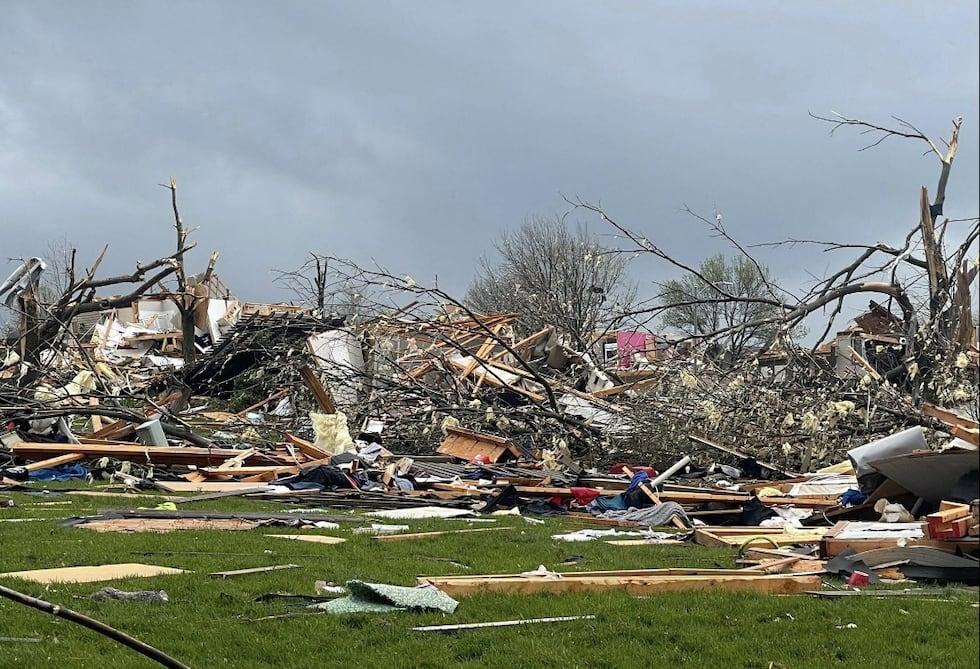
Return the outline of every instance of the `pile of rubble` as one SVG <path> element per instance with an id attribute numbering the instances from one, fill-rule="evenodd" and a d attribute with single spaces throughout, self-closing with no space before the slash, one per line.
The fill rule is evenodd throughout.
<path id="1" fill-rule="evenodd" d="M 241 303 L 211 274 L 195 288 L 194 355 L 187 355 L 181 311 L 167 295 L 149 295 L 76 321 L 38 355 L 9 350 L 0 372 L 1 464 L 4 485 L 19 486 L 31 481 L 86 479 L 195 497 L 233 495 L 302 505 L 409 511 L 419 506 L 472 513 L 501 511 L 578 516 L 610 529 L 574 540 L 640 529 L 648 534 L 623 541 L 678 540 L 749 548 L 763 569 L 845 570 L 837 560 L 848 546 L 860 556 L 855 571 L 894 564 L 898 547 L 976 554 L 978 437 L 976 418 L 925 403 L 890 373 L 900 344 L 880 304 L 822 351 L 772 350 L 741 360 L 718 361 L 693 348 L 656 341 L 648 350 L 636 343 L 652 336 L 625 332 L 625 350 L 574 350 L 550 327 L 523 337 L 514 331 L 518 314 L 476 314 L 457 303 L 418 303 L 356 322 L 293 306 Z M 954 410 L 976 397 L 976 346 L 932 378 L 947 380 L 933 396 L 950 399 Z M 194 520 L 186 512 L 161 510 L 127 518 L 129 522 Z M 820 555 L 781 552 L 783 545 L 817 545 Z M 864 553 L 889 547 L 885 564 Z M 676 532 L 668 540 L 649 533 L 660 526 Z M 942 560 L 919 567 L 953 568 Z"/>

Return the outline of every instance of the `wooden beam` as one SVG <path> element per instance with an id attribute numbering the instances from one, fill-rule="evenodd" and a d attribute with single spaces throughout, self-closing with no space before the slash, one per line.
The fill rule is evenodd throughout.
<path id="1" fill-rule="evenodd" d="M 260 408 L 268 403 L 281 398 L 287 395 L 291 392 L 291 388 L 284 388 L 274 393 L 265 399 L 250 406 L 236 413 L 237 416 L 243 416 L 250 412 Z"/>
<path id="2" fill-rule="evenodd" d="M 372 537 L 377 541 L 387 542 L 407 540 L 419 538 L 426 538 L 438 536 L 480 532 L 510 530 L 515 528 L 509 527 L 495 527 L 491 528 L 481 528 L 457 530 L 424 532 L 420 533 L 400 534 L 383 535 Z"/>
<path id="3" fill-rule="evenodd" d="M 430 583 L 449 595 L 455 597 L 490 592 L 502 592 L 514 594 L 523 594 L 547 592 L 570 592 L 623 590 L 634 596 L 676 591 L 752 591 L 773 594 L 792 594 L 820 588 L 820 575 L 769 575 L 749 574 L 743 573 L 736 575 L 723 574 L 709 575 L 641 575 L 577 578 L 564 574 L 558 579 L 542 579 L 518 577 L 494 578 L 471 577 L 464 579 L 448 579 L 437 577 L 419 578 L 420 583 Z"/>
<path id="4" fill-rule="evenodd" d="M 332 454 L 319 448 L 313 443 L 289 433 L 285 433 L 284 437 L 287 442 L 295 446 L 304 454 L 316 460 L 325 459 L 329 459 Z"/>
<path id="5" fill-rule="evenodd" d="M 926 415 L 936 418 L 945 423 L 952 426 L 958 426 L 970 429 L 977 429 L 980 425 L 978 422 L 950 410 L 946 409 L 927 403 L 923 403 L 921 407 L 921 412 Z"/>
<path id="6" fill-rule="evenodd" d="M 31 463 L 25 466 L 24 469 L 29 472 L 55 467 L 85 458 L 84 454 L 72 452 L 57 456 L 44 460 Z"/>
<path id="7" fill-rule="evenodd" d="M 217 465 L 226 460 L 237 456 L 241 451 L 236 449 L 188 447 L 153 447 L 140 444 L 57 444 L 25 442 L 11 446 L 11 452 L 18 458 L 29 460 L 45 459 L 68 453 L 77 453 L 89 458 L 110 457 L 140 463 L 151 463 L 157 465 L 171 465 L 175 464 L 204 466 Z M 256 453 L 248 459 L 269 462 L 269 457 Z"/>
<path id="8" fill-rule="evenodd" d="M 877 381 L 881 381 L 882 379 L 881 375 L 875 369 L 866 359 L 851 346 L 849 344 L 848 351 L 851 356 L 852 361 L 857 362 L 861 367 L 865 369 L 872 378 Z"/>
<path id="9" fill-rule="evenodd" d="M 309 366 L 304 365 L 299 369 L 303 382 L 312 393 L 316 399 L 318 404 L 325 413 L 330 414 L 336 413 L 336 407 L 332 396 Z"/>
<path id="10" fill-rule="evenodd" d="M 283 565 L 274 565 L 263 567 L 209 573 L 209 577 L 223 579 L 240 576 L 282 570 L 300 568 L 300 565 L 292 564 L 285 564 Z"/>

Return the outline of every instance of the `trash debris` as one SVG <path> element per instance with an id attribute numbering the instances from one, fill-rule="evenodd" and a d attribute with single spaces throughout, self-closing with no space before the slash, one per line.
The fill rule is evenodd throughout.
<path id="1" fill-rule="evenodd" d="M 129 592 L 110 587 L 105 587 L 91 594 L 91 598 L 97 601 L 115 600 L 120 601 L 128 601 L 158 603 L 166 603 L 170 601 L 166 592 L 162 590 L 156 591 L 137 591 Z"/>
<path id="2" fill-rule="evenodd" d="M 596 615 L 586 615 L 582 616 L 568 616 L 500 621 L 477 623 L 472 623 L 449 625 L 441 625 L 412 627 L 413 631 L 429 632 L 452 633 L 464 630 L 515 626 L 522 625 L 548 623 L 576 621 L 579 620 L 592 620 L 596 619 Z"/>
<path id="3" fill-rule="evenodd" d="M 357 580 L 350 580 L 345 584 L 351 595 L 323 603 L 315 604 L 310 607 L 336 614 L 367 613 L 379 613 L 404 610 L 414 610 L 423 611 L 432 610 L 452 614 L 459 603 L 437 588 L 429 586 L 409 587 L 364 582 Z"/>

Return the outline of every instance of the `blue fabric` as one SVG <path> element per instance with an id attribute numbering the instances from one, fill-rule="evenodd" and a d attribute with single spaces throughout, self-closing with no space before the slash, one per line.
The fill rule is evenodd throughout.
<path id="1" fill-rule="evenodd" d="M 88 473 L 85 468 L 77 464 L 71 463 L 52 468 L 36 470 L 29 473 L 28 480 L 33 481 L 66 481 L 74 479 L 85 479 Z"/>
<path id="2" fill-rule="evenodd" d="M 841 506 L 847 506 L 858 505 L 866 501 L 868 497 L 868 495 L 856 489 L 848 489 L 842 494 L 840 502 Z"/>
<path id="3" fill-rule="evenodd" d="M 645 481 L 650 480 L 649 475 L 644 471 L 639 471 L 633 475 L 627 488 L 625 492 L 630 492 L 638 486 Z"/>
<path id="4" fill-rule="evenodd" d="M 626 510 L 628 507 L 622 495 L 617 495 L 613 496 L 599 496 L 585 508 L 594 514 L 595 510 L 602 512 L 613 510 Z"/>

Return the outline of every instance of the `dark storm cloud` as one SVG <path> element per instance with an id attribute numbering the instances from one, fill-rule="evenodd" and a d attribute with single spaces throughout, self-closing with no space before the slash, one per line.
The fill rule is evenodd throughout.
<path id="1" fill-rule="evenodd" d="M 978 16 L 976 2 L 877 3 L 693 2 L 682 3 L 228 2 L 203 3 L 6 2 L 0 22 L 0 215 L 5 231 L 5 258 L 44 253 L 49 240 L 67 236 L 89 258 L 110 241 L 110 268 L 168 253 L 173 243 L 166 192 L 155 185 L 173 174 L 179 179 L 183 217 L 194 227 L 200 265 L 211 248 L 220 251 L 219 274 L 240 297 L 253 300 L 287 299 L 269 283 L 269 269 L 297 266 L 309 250 L 378 262 L 461 294 L 496 235 L 531 216 L 565 211 L 562 194 L 602 203 L 619 222 L 635 227 L 691 263 L 725 248 L 682 209 L 686 205 L 710 218 L 718 210 L 732 233 L 749 244 L 788 237 L 899 242 L 916 218 L 918 185 L 934 186 L 939 166 L 916 145 L 896 140 L 859 154 L 866 139 L 845 130 L 834 136 L 806 114 L 834 110 L 879 121 L 900 115 L 937 138 L 948 134 L 951 117 L 967 118 L 946 205 L 949 215 L 975 216 L 978 208 Z M 759 252 L 785 284 L 793 287 L 846 261 L 799 248 Z M 636 268 L 643 282 L 671 276 L 672 270 L 647 263 Z M 599 221 L 590 222 L 593 232 L 608 234 Z"/>

